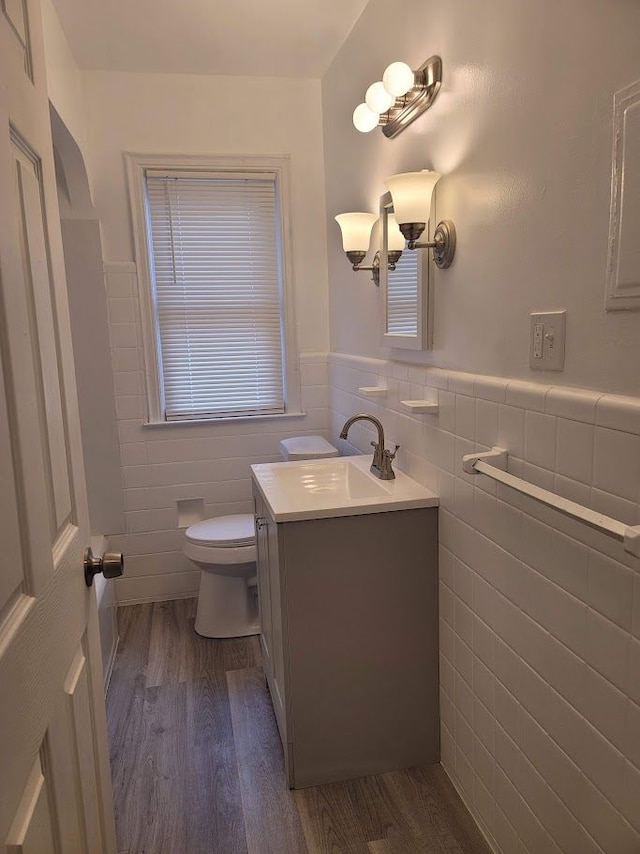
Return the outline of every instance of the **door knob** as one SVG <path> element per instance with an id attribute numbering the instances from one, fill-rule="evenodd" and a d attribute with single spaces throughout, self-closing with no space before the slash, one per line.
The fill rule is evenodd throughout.
<path id="1" fill-rule="evenodd" d="M 124 558 L 122 553 L 110 552 L 105 552 L 102 557 L 94 556 L 91 548 L 89 547 L 85 550 L 84 559 L 84 568 L 85 582 L 88 587 L 92 586 L 93 582 L 93 577 L 98 573 L 102 572 L 105 578 L 113 578 L 122 576 L 124 568 Z"/>

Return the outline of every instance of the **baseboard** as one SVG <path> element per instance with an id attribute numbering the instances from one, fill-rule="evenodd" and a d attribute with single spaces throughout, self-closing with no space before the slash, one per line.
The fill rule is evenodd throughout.
<path id="1" fill-rule="evenodd" d="M 503 854 L 502 850 L 498 845 L 496 841 L 486 827 L 477 812 L 468 800 L 465 791 L 459 785 L 456 780 L 449 772 L 442 762 L 440 764 L 448 778 L 454 788 L 468 811 L 481 834 L 493 854 Z"/>
<path id="2" fill-rule="evenodd" d="M 119 643 L 119 636 L 116 632 L 107 664 L 103 674 L 104 682 L 104 693 L 106 698 L 113 670 Z"/>
<path id="3" fill-rule="evenodd" d="M 196 598 L 198 595 L 198 589 L 192 592 L 157 595 L 146 597 L 131 599 L 118 600 L 118 607 L 139 604 L 146 604 L 156 602 L 171 601 L 189 598 Z"/>
<path id="4" fill-rule="evenodd" d="M 143 576 L 117 579 L 115 586 L 118 605 L 127 605 L 194 597 L 198 594 L 200 578 L 200 570 L 183 572 L 167 573 L 151 576 Z"/>

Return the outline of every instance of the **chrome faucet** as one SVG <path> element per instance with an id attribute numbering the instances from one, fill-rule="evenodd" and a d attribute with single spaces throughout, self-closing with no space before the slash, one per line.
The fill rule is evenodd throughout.
<path id="1" fill-rule="evenodd" d="M 382 424 L 376 417 L 365 414 L 358 414 L 348 419 L 343 426 L 340 436 L 341 439 L 346 439 L 350 428 L 356 422 L 362 420 L 370 421 L 377 428 L 378 434 L 378 442 L 370 442 L 374 449 L 373 461 L 369 471 L 380 479 L 387 480 L 395 479 L 395 474 L 392 467 L 392 463 L 400 446 L 396 445 L 393 453 L 385 449 L 385 444 L 384 429 Z"/>

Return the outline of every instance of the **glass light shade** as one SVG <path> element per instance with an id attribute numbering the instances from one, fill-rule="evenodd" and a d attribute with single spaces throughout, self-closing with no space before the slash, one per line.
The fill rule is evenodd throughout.
<path id="1" fill-rule="evenodd" d="M 378 125 L 379 119 L 378 113 L 372 111 L 366 103 L 362 103 L 356 107 L 353 113 L 353 123 L 356 129 L 362 133 L 366 133 L 371 131 Z"/>
<path id="2" fill-rule="evenodd" d="M 383 75 L 383 86 L 388 93 L 395 98 L 405 95 L 414 85 L 415 79 L 414 73 L 410 66 L 403 62 L 394 62 L 387 67 Z"/>
<path id="3" fill-rule="evenodd" d="M 343 248 L 344 252 L 353 251 L 358 251 L 367 252 L 370 244 L 372 229 L 378 217 L 374 214 L 368 213 L 353 212 L 337 215 L 335 219 L 341 229 L 342 234 Z"/>
<path id="4" fill-rule="evenodd" d="M 387 112 L 395 102 L 395 98 L 386 90 L 382 81 L 377 81 L 367 88 L 365 99 L 365 103 L 374 113 L 381 114 Z"/>
<path id="5" fill-rule="evenodd" d="M 387 218 L 387 245 L 388 251 L 403 251 L 406 246 L 406 241 L 404 236 L 400 230 L 394 215 L 390 214 Z"/>
<path id="6" fill-rule="evenodd" d="M 438 172 L 427 170 L 416 172 L 401 173 L 387 177 L 384 182 L 391 194 L 396 221 L 401 225 L 407 223 L 427 223 L 429 219 L 432 195 L 434 187 L 441 176 Z"/>

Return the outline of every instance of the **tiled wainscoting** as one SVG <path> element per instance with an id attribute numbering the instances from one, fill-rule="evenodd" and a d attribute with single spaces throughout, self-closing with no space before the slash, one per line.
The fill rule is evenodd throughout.
<path id="1" fill-rule="evenodd" d="M 332 354 L 328 357 L 333 441 L 347 417 L 361 411 L 379 416 L 387 429 L 387 447 L 399 442 L 398 467 L 440 493 L 440 579 L 442 761 L 492 845 L 504 854 L 589 854 L 629 854 L 640 851 L 640 562 L 625 555 L 622 545 L 481 476 L 462 473 L 462 455 L 498 444 L 508 450 L 510 472 L 630 524 L 640 523 L 640 400 L 535 384 Z M 439 403 L 440 414 L 412 416 L 401 411 L 400 399 L 426 399 Z M 369 454 L 373 432 L 358 424 L 348 436 L 358 450 Z M 358 387 L 388 384 L 387 398 L 373 402 L 359 394 Z"/>
<path id="2" fill-rule="evenodd" d="M 304 434 L 319 434 L 328 437 L 327 378 L 326 354 L 301 355 L 300 363 L 304 416 L 251 421 L 230 421 L 218 424 L 144 426 L 146 401 L 135 265 L 130 263 L 105 264 L 111 343 L 125 508 L 126 532 L 108 532 L 110 546 L 126 555 L 126 574 L 115 584 L 120 603 L 152 601 L 197 595 L 200 573 L 182 554 L 183 528 L 179 527 L 177 501 L 181 499 L 203 499 L 205 518 L 228 514 L 254 512 L 248 467 L 253 463 L 280 459 L 278 444 L 281 438 Z"/>

